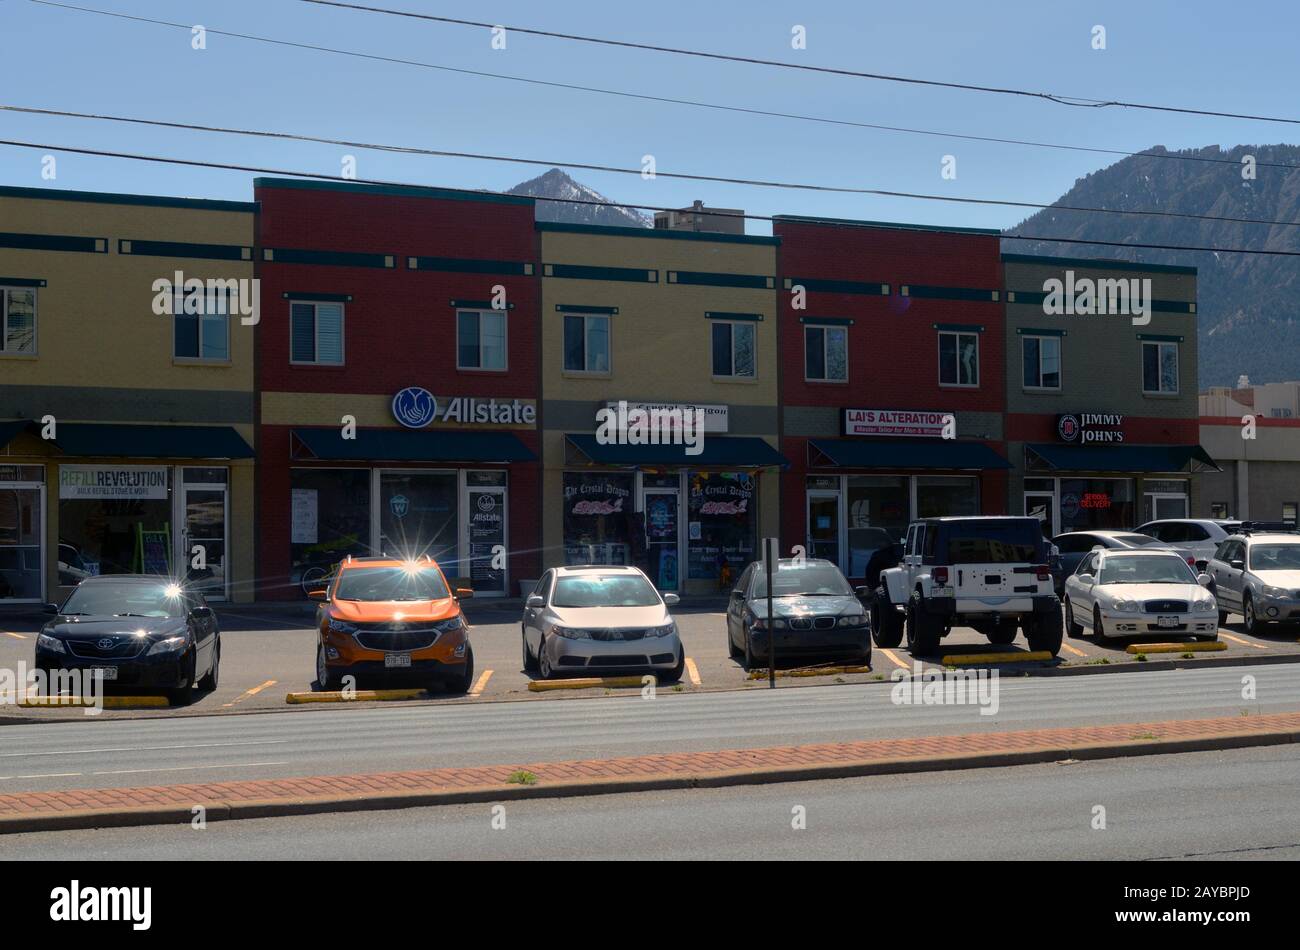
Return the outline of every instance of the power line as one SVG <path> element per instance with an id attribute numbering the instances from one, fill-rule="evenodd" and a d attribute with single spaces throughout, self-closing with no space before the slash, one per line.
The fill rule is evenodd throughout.
<path id="1" fill-rule="evenodd" d="M 765 66 L 847 77 L 1040 99 L 1063 105 L 1086 108 L 1103 108 L 1112 107 L 1300 125 L 1300 119 L 1225 112 L 1113 100 L 1100 100 L 1036 91 L 858 71 L 832 67 L 818 66 L 604 38 L 419 13 L 330 0 L 299 0 L 313 5 L 389 15 L 441 23 L 507 31 L 556 39 L 687 56 L 714 60 Z"/>
<path id="2" fill-rule="evenodd" d="M 5 146 L 115 158 L 155 163 L 246 172 L 259 174 L 373 185 L 421 188 L 430 187 L 391 180 L 362 178 L 192 159 L 185 159 L 125 152 L 0 139 L 0 146 Z M 1289 257 L 1300 257 L 1300 251 L 1164 244 L 1141 242 L 1106 241 L 1073 237 L 1066 238 L 1032 235 L 1004 235 L 1000 238 L 1054 243 L 1091 245 L 1123 248 Z M 649 211 L 682 211 L 680 207 L 659 206 L 587 199 L 527 196 L 536 201 Z M 846 221 L 838 218 L 800 217 L 799 223 L 824 224 L 877 230 L 891 228 L 888 224 Z M 708 212 L 714 216 L 771 222 L 778 221 L 780 217 L 715 210 Z"/>
<path id="3" fill-rule="evenodd" d="M 842 127 L 996 144 L 1085 153 L 1228 165 L 1239 168 L 1241 163 L 1233 159 L 1078 145 L 905 127 L 812 115 L 754 108 L 690 99 L 664 96 L 471 69 L 299 42 L 205 27 L 208 34 L 279 46 L 471 76 L 664 104 Z M 189 24 L 109 11 L 46 0 L 29 0 L 34 3 L 65 10 L 173 28 L 190 32 L 193 27 Z M 1298 163 L 1256 161 L 1256 168 L 1299 169 Z"/>
<path id="4" fill-rule="evenodd" d="M 362 142 L 292 133 L 205 125 L 201 124 L 0 104 L 0 111 L 37 115 L 96 120 L 177 129 L 305 142 L 398 153 L 539 166 L 562 167 L 628 175 L 643 175 L 643 169 L 586 163 Z M 1300 222 L 1171 211 L 1115 209 L 1002 199 L 977 198 L 890 190 L 685 173 L 655 171 L 655 177 L 776 189 L 859 195 L 975 205 L 1134 216 L 1161 217 L 1281 227 L 1300 227 Z"/>

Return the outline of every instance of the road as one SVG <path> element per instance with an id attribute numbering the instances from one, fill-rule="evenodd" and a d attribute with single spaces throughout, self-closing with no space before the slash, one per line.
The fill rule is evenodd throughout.
<path id="1" fill-rule="evenodd" d="M 466 860 L 663 859 L 1217 859 L 1300 859 L 1300 748 L 1270 748 L 969 771 L 899 775 L 747 787 L 531 801 L 210 823 L 203 831 L 175 825 L 6 836 L 3 849 L 10 860 L 162 859 L 223 860 L 326 860 L 362 858 Z M 1105 808 L 1105 829 L 1093 829 L 1096 806 Z M 793 828 L 796 806 L 804 808 L 806 829 Z"/>
<path id="2" fill-rule="evenodd" d="M 486 764 L 516 764 L 661 752 L 756 747 L 901 736 L 947 734 L 1281 712 L 1300 708 L 1300 665 L 1282 664 L 1042 678 L 1000 677 L 997 715 L 983 715 L 974 705 L 895 705 L 890 682 L 797 689 L 680 693 L 660 690 L 653 699 L 623 696 L 550 702 L 360 707 L 330 707 L 309 715 L 278 713 L 160 719 L 88 720 L 0 727 L 0 792 L 236 780 L 246 778 L 338 774 Z M 1244 677 L 1252 677 L 1257 699 L 1243 699 Z"/>

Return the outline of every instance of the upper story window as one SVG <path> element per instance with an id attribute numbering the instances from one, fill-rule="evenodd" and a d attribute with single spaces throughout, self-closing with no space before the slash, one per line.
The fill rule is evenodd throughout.
<path id="1" fill-rule="evenodd" d="M 29 288 L 0 287 L 0 355 L 36 355 L 36 290 Z"/>
<path id="2" fill-rule="evenodd" d="M 1158 342 L 1144 341 L 1142 344 L 1143 392 L 1149 394 L 1177 394 L 1179 390 L 1179 361 L 1178 344 L 1174 342 Z"/>
<path id="3" fill-rule="evenodd" d="M 301 364 L 342 365 L 344 361 L 344 307 L 342 303 L 328 302 L 291 302 L 291 362 Z"/>
<path id="4" fill-rule="evenodd" d="M 174 358 L 182 360 L 225 362 L 230 359 L 229 331 L 230 295 L 223 289 L 209 287 L 203 295 L 185 294 L 179 287 L 173 298 Z"/>
<path id="5" fill-rule="evenodd" d="M 565 314 L 564 319 L 564 370 L 568 372 L 606 374 L 610 373 L 610 317 L 606 315 L 579 315 Z"/>
<path id="6" fill-rule="evenodd" d="M 843 327 L 825 326 L 806 326 L 804 330 L 805 338 L 805 379 L 809 381 L 847 381 L 847 329 Z"/>
<path id="7" fill-rule="evenodd" d="M 461 369 L 492 370 L 503 370 L 507 369 L 506 316 L 505 311 L 457 311 L 457 366 Z"/>
<path id="8" fill-rule="evenodd" d="M 1023 386 L 1028 389 L 1060 390 L 1061 386 L 1061 338 L 1054 336 L 1031 336 L 1022 336 L 1023 377 Z"/>
<path id="9" fill-rule="evenodd" d="M 755 377 L 755 325 L 749 322 L 711 320 L 712 350 L 712 376 L 717 377 L 751 379 Z"/>
<path id="10" fill-rule="evenodd" d="M 941 331 L 938 335 L 939 369 L 939 384 L 947 386 L 978 387 L 979 383 L 978 333 L 971 333 L 951 331 Z"/>

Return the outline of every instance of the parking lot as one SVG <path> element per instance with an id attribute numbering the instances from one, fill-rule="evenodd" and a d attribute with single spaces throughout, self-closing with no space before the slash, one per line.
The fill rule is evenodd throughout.
<path id="1" fill-rule="evenodd" d="M 223 652 L 220 685 L 214 692 L 199 696 L 190 708 L 105 708 L 103 717 L 228 714 L 254 710 L 336 708 L 336 704 L 287 705 L 286 694 L 313 691 L 315 638 L 308 612 L 254 611 L 236 608 L 221 613 Z M 995 647 L 974 630 L 959 627 L 943 640 L 941 654 L 920 660 L 923 670 L 958 664 L 1050 675 L 1146 668 L 1157 662 L 1199 664 L 1266 659 L 1300 662 L 1300 629 L 1276 625 L 1257 638 L 1244 633 L 1239 618 L 1233 614 L 1218 635 L 1223 648 L 1215 652 L 1183 651 L 1143 654 L 1144 644 L 1182 642 L 1177 638 L 1066 639 L 1056 661 L 1008 662 L 1007 654 L 1027 654 L 1023 636 L 1008 647 Z M 468 697 L 435 693 L 402 702 L 434 702 L 551 701 L 619 694 L 638 687 L 608 686 L 535 692 L 528 689 L 535 676 L 522 670 L 518 607 L 481 601 L 468 607 L 476 665 L 475 684 Z M 686 673 L 679 684 L 659 687 L 666 692 L 768 688 L 767 676 L 752 680 L 741 664 L 727 656 L 724 615 L 715 607 L 680 607 L 675 614 L 688 659 Z M 914 660 L 904 645 L 891 650 L 874 649 L 871 671 L 852 672 L 839 668 L 810 675 L 812 668 L 777 665 L 782 674 L 776 681 L 779 688 L 803 688 L 830 683 L 887 683 L 895 670 L 913 671 Z M 0 620 L 0 668 L 16 670 L 20 661 L 31 663 L 38 620 Z M 66 708 L 20 708 L 9 702 L 0 707 L 0 721 L 82 718 L 82 710 Z M 361 682 L 362 689 L 386 684 Z M 373 702 L 353 701 L 356 706 L 373 706 Z"/>

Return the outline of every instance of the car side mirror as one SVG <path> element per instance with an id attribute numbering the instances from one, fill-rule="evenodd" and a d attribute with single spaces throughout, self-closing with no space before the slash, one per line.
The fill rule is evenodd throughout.
<path id="1" fill-rule="evenodd" d="M 1208 566 L 1208 560 L 1197 560 L 1195 563 L 1195 567 L 1198 573 L 1204 573 Z"/>
<path id="2" fill-rule="evenodd" d="M 212 615 L 212 608 L 205 606 L 200 606 L 192 609 L 190 613 L 192 618 L 205 620 L 210 618 Z"/>
<path id="3" fill-rule="evenodd" d="M 1233 559 L 1229 561 L 1229 566 L 1234 569 L 1244 569 L 1244 560 L 1240 559 Z"/>
<path id="4" fill-rule="evenodd" d="M 680 602 L 680 597 L 675 593 L 670 593 L 663 594 L 663 599 L 666 606 L 677 606 Z"/>
<path id="5" fill-rule="evenodd" d="M 474 594 L 473 590 L 470 588 L 458 588 L 455 589 L 455 595 L 458 600 L 472 599 Z"/>
<path id="6" fill-rule="evenodd" d="M 872 594 L 871 587 L 864 585 L 854 587 L 854 592 L 857 597 L 861 599 L 869 598 Z"/>
<path id="7" fill-rule="evenodd" d="M 59 608 L 57 604 L 51 603 L 43 604 L 43 613 L 51 615 L 57 615 L 59 612 Z"/>
<path id="8" fill-rule="evenodd" d="M 1095 578 L 1093 574 L 1089 573 L 1085 573 L 1077 576 L 1077 578 L 1081 583 L 1089 585 L 1095 583 Z"/>
<path id="9" fill-rule="evenodd" d="M 324 589 L 316 589 L 308 592 L 308 598 L 317 601 L 328 601 L 328 592 Z"/>
<path id="10" fill-rule="evenodd" d="M 1197 580 L 1199 584 L 1204 587 L 1209 587 L 1213 582 L 1212 576 L 1206 573 L 1202 572 L 1198 574 Z"/>
<path id="11" fill-rule="evenodd" d="M 532 594 L 527 597 L 525 604 L 527 608 L 533 609 L 545 607 L 546 602 L 544 597 L 539 594 Z"/>

